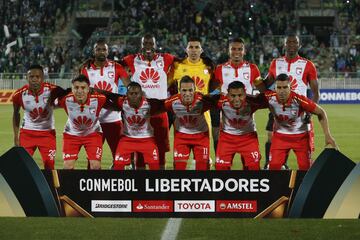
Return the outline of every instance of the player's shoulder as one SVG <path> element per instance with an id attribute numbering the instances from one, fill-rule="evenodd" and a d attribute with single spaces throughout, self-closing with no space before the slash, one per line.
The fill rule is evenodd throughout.
<path id="1" fill-rule="evenodd" d="M 24 86 L 18 89 L 14 92 L 14 96 L 17 95 L 21 94 L 29 89 L 29 85 L 24 85 Z"/>
<path id="2" fill-rule="evenodd" d="M 291 94 L 290 92 L 292 98 L 299 102 L 309 103 L 307 102 L 311 101 L 310 99 L 303 95 L 297 93 L 293 91 L 291 91 Z"/>
<path id="3" fill-rule="evenodd" d="M 57 85 L 47 82 L 46 81 L 43 85 L 45 89 L 46 88 L 51 89 L 51 90 L 57 88 Z"/>
<path id="4" fill-rule="evenodd" d="M 169 98 L 165 100 L 165 103 L 168 103 L 173 102 L 177 100 L 180 100 L 180 94 L 175 94 L 177 95 L 174 95 Z"/>
<path id="5" fill-rule="evenodd" d="M 264 93 L 265 97 L 267 98 L 271 98 L 276 96 L 276 92 L 270 90 L 266 90 Z"/>
<path id="6" fill-rule="evenodd" d="M 225 94 L 221 94 L 218 102 L 220 103 L 218 104 L 223 104 L 229 101 L 228 100 L 228 99 L 226 95 Z"/>

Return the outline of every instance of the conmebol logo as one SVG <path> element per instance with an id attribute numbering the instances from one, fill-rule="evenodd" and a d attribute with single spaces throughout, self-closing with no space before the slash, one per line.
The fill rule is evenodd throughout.
<path id="1" fill-rule="evenodd" d="M 215 201 L 213 200 L 176 200 L 174 206 L 175 206 L 174 211 L 175 212 L 215 212 Z"/>

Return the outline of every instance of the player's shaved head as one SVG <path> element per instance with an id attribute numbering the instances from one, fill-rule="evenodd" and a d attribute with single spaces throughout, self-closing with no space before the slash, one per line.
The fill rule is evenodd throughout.
<path id="1" fill-rule="evenodd" d="M 40 72 L 45 72 L 43 71 L 43 67 L 41 65 L 37 64 L 35 64 L 31 65 L 28 69 L 28 71 L 35 69 L 42 71 Z"/>

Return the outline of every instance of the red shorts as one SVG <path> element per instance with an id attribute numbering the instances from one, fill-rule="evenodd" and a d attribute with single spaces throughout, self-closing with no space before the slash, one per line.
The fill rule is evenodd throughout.
<path id="1" fill-rule="evenodd" d="M 173 154 L 174 158 L 174 162 L 181 161 L 179 162 L 188 161 L 191 149 L 193 150 L 194 158 L 196 161 L 209 163 L 209 132 L 194 134 L 187 134 L 179 132 L 175 132 L 174 141 L 174 152 Z"/>
<path id="2" fill-rule="evenodd" d="M 113 159 L 114 159 L 117 147 L 123 131 L 123 125 L 122 121 L 115 121 L 117 122 L 106 123 L 102 123 L 100 124 L 103 132 L 102 142 L 104 143 L 105 139 L 106 139 L 112 153 Z"/>
<path id="3" fill-rule="evenodd" d="M 260 163 L 261 155 L 259 149 L 259 144 L 257 134 L 258 133 L 254 132 L 242 135 L 237 135 L 229 134 L 225 132 L 221 131 L 220 134 L 217 149 L 216 163 L 215 165 L 216 169 L 223 167 L 231 167 L 233 162 L 234 155 L 237 153 L 241 154 L 241 159 L 245 169 L 258 170 L 260 169 L 259 161 Z"/>
<path id="4" fill-rule="evenodd" d="M 55 160 L 56 148 L 56 134 L 55 130 L 43 131 L 32 130 L 24 129 L 20 129 L 19 139 L 20 143 L 20 146 L 24 147 L 27 152 L 28 152 L 32 157 L 37 147 L 38 148 L 44 163 L 48 161 L 53 161 Z"/>
<path id="5" fill-rule="evenodd" d="M 168 117 L 166 112 L 160 114 L 152 116 L 150 119 L 151 124 L 154 129 L 154 134 L 155 142 L 157 146 L 160 153 L 162 152 L 166 152 L 170 151 L 169 134 L 169 126 Z"/>
<path id="6" fill-rule="evenodd" d="M 119 142 L 119 146 L 116 152 L 115 160 L 114 164 L 125 165 L 129 165 L 131 162 L 131 153 L 137 152 L 142 154 L 144 158 L 145 163 L 150 164 L 159 164 L 159 154 L 157 146 L 156 146 L 154 138 L 150 137 L 151 138 L 134 138 L 123 136 Z"/>
<path id="7" fill-rule="evenodd" d="M 78 158 L 78 154 L 82 146 L 85 148 L 88 160 L 96 160 L 101 161 L 102 153 L 102 133 L 96 132 L 90 134 L 86 136 L 76 136 L 65 133 L 63 135 L 63 159 L 64 161 L 71 160 L 77 160 Z"/>
<path id="8" fill-rule="evenodd" d="M 273 135 L 271 147 L 270 152 L 269 170 L 280 170 L 282 165 L 284 164 L 291 149 L 293 150 L 297 158 L 298 165 L 300 170 L 306 170 L 310 168 L 311 158 L 311 151 L 309 143 L 309 133 L 307 132 L 300 134 L 283 134 L 275 132 Z"/>

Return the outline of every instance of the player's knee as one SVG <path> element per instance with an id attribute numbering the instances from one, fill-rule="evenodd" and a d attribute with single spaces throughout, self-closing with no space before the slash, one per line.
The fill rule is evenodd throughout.
<path id="1" fill-rule="evenodd" d="M 67 160 L 69 161 L 64 161 L 64 169 L 69 169 L 67 170 L 71 169 L 74 169 L 75 161 L 73 160 Z"/>
<path id="2" fill-rule="evenodd" d="M 100 170 L 101 168 L 101 162 L 96 160 L 89 160 L 90 165 L 90 169 L 93 170 Z"/>

